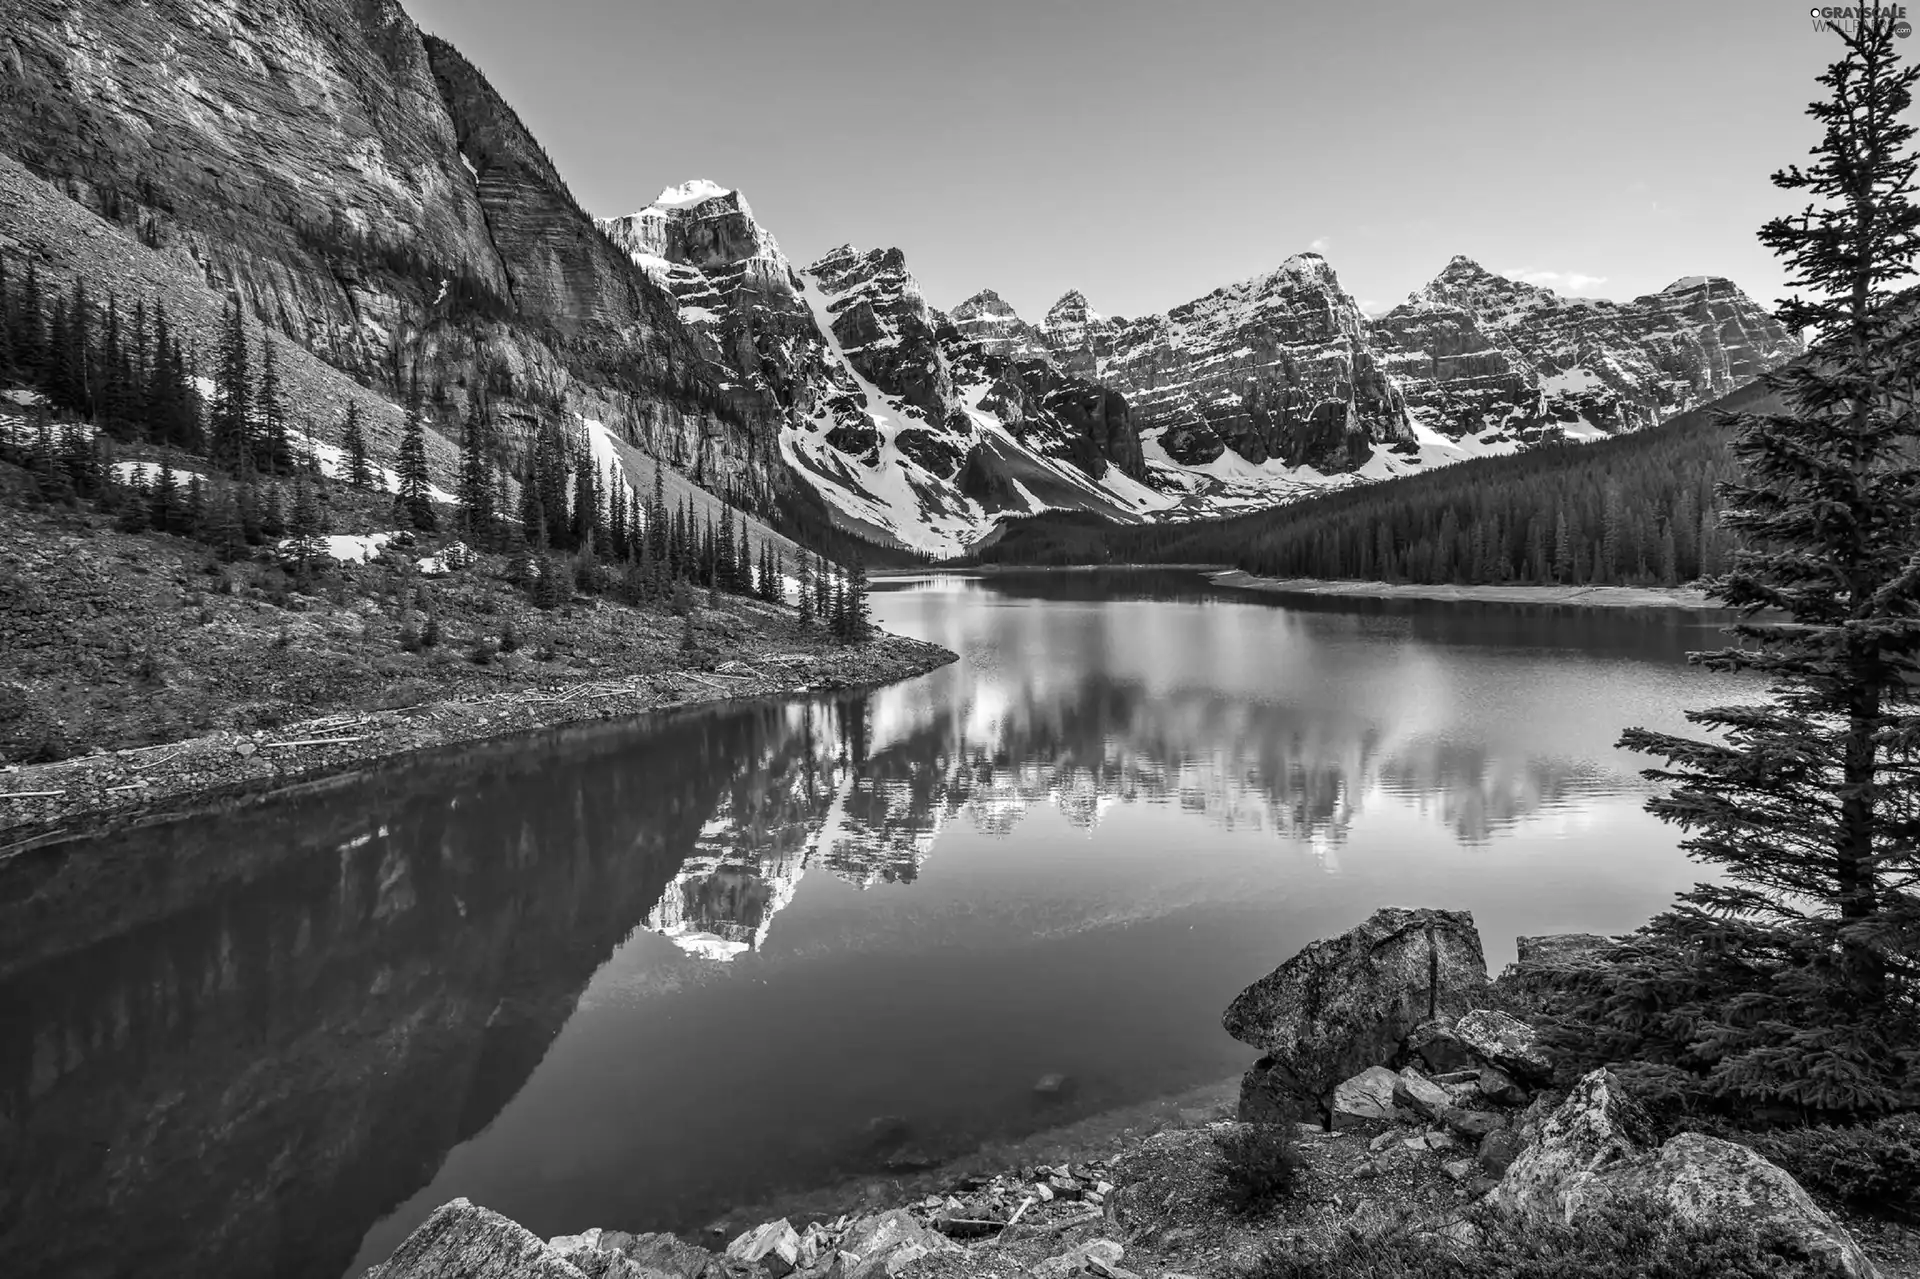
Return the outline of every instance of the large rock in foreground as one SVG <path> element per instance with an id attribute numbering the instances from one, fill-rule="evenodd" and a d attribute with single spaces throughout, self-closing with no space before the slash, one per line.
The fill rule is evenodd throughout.
<path id="1" fill-rule="evenodd" d="M 1571 1222 L 1610 1199 L 1625 1196 L 1664 1201 L 1683 1219 L 1702 1222 L 1734 1220 L 1783 1231 L 1848 1279 L 1876 1279 L 1878 1272 L 1844 1228 L 1820 1209 L 1789 1174 L 1746 1147 L 1695 1133 L 1683 1133 L 1652 1150 L 1652 1123 L 1611 1072 L 1601 1068 L 1583 1077 L 1510 1165 L 1487 1201 L 1495 1206 Z"/>
<path id="2" fill-rule="evenodd" d="M 1243 1081 L 1239 1116 L 1246 1122 L 1273 1122 L 1309 1106 L 1325 1116 L 1335 1086 L 1366 1068 L 1390 1060 L 1413 1028 L 1437 1017 L 1456 1017 L 1472 1008 L 1474 996 L 1487 982 L 1484 954 L 1469 912 L 1384 908 L 1343 936 L 1312 943 L 1266 977 L 1245 989 L 1226 1010 L 1222 1022 L 1229 1034 L 1266 1052 Z"/>
<path id="3" fill-rule="evenodd" d="M 442 1206 L 404 1241 L 387 1261 L 370 1269 L 364 1279 L 584 1279 L 583 1273 L 544 1241 L 510 1219 L 461 1198 Z"/>

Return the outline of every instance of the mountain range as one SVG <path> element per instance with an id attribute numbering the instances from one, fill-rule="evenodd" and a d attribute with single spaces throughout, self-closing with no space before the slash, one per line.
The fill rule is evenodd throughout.
<path id="1" fill-rule="evenodd" d="M 656 462 L 786 533 L 851 533 L 880 544 L 944 557 L 990 535 L 1002 517 L 1068 508 L 1131 523 L 1225 514 L 1565 436 L 1588 439 L 1639 428 L 1723 395 L 1800 352 L 1797 341 L 1727 279 L 1694 276 L 1623 304 L 1560 296 L 1455 258 L 1397 308 L 1369 318 L 1315 252 L 1150 317 L 1106 317 L 1072 291 L 1032 323 L 987 289 L 943 311 L 929 303 L 899 249 L 844 246 L 797 267 L 738 191 L 701 179 L 669 187 L 648 207 L 614 219 L 588 216 L 538 141 L 477 68 L 443 40 L 421 32 L 394 0 L 159 0 L 137 5 L 11 0 L 8 38 L 0 46 L 0 149 L 100 222 L 54 243 L 28 201 L 0 206 L 0 257 L 30 260 L 55 281 L 92 271 L 96 236 L 111 233 L 114 254 L 144 253 L 141 295 L 239 296 L 257 322 L 313 358 L 295 370 L 318 379 L 297 426 L 334 440 L 339 403 L 375 390 L 374 437 L 391 439 L 404 387 L 422 386 L 441 434 L 453 438 L 470 397 L 485 391 L 511 454 L 554 427 L 575 435 L 581 457 L 614 457 L 633 478 Z"/>

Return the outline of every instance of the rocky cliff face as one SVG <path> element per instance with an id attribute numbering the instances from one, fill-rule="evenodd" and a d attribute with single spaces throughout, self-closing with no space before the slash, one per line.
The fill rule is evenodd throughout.
<path id="1" fill-rule="evenodd" d="M 1097 317 L 1078 293 L 1068 293 L 1048 314 L 1045 333 L 1062 367 L 1114 387 L 1127 396 L 1141 428 L 1174 463 L 1191 466 L 1213 462 L 1229 449 L 1256 466 L 1271 460 L 1340 473 L 1365 463 L 1373 445 L 1412 441 L 1405 400 L 1369 345 L 1367 321 L 1320 254 L 1291 257 L 1275 272 L 1225 288 L 1156 316 L 1130 321 Z"/>
<path id="2" fill-rule="evenodd" d="M 1642 427 L 1729 393 L 1800 352 L 1798 341 L 1727 279 L 1693 276 L 1627 303 L 1557 296 L 1550 290 L 1492 274 L 1466 257 L 1455 257 L 1435 279 L 1373 324 L 1388 366 L 1406 388 L 1409 401 L 1435 429 L 1455 436 L 1501 427 L 1529 435 L 1546 426 L 1610 433 Z"/>
<path id="3" fill-rule="evenodd" d="M 106 6 L 70 0 L 17 0 L 0 51 L 0 145 L 75 199 L 164 251 L 191 260 L 215 288 L 237 292 L 259 318 L 358 379 L 396 394 L 416 378 L 449 422 L 461 412 L 468 388 L 485 384 L 509 426 L 592 416 L 709 481 L 772 485 L 771 409 L 748 389 L 723 387 L 714 352 L 683 324 L 669 298 L 595 230 L 538 144 L 475 68 L 444 42 L 423 37 L 395 0 L 170 0 Z"/>
<path id="4" fill-rule="evenodd" d="M 1050 353 L 1044 335 L 1019 317 L 1012 307 L 990 288 L 973 295 L 956 306 L 947 316 L 961 340 L 979 347 L 992 355 L 1019 360 L 1046 359 Z"/>
<path id="5" fill-rule="evenodd" d="M 599 223 L 605 236 L 672 296 L 682 322 L 712 347 L 738 382 L 779 407 L 781 456 L 791 470 L 818 493 L 841 526 L 870 538 L 947 555 L 988 530 L 997 515 L 1060 507 L 1099 510 L 1116 518 L 1138 518 L 1156 497 L 1137 483 L 1145 464 L 1124 396 L 1038 361 L 1037 331 L 991 334 L 994 309 L 982 298 L 948 317 L 929 307 L 900 250 L 839 247 L 800 271 L 793 267 L 739 193 L 703 179 L 666 189 L 647 209 Z M 991 340 L 972 341 L 962 322 Z"/>

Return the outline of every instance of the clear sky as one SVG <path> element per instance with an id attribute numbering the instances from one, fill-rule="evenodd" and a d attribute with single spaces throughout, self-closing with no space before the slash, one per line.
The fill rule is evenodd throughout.
<path id="1" fill-rule="evenodd" d="M 1764 303 L 1780 295 L 1784 273 L 1753 238 L 1762 221 L 1798 206 L 1767 179 L 1818 141 L 1804 108 L 1839 44 L 1791 0 L 1159 0 L 402 0 L 422 26 L 450 40 L 480 66 L 554 155 L 575 194 L 596 216 L 633 212 L 669 185 L 700 176 L 743 190 L 759 218 L 800 266 L 837 244 L 901 247 L 932 304 L 945 307 L 990 286 L 1032 320 L 1071 287 L 1108 315 L 1159 311 L 1318 247 L 1362 305 L 1383 310 L 1434 275 L 1456 253 L 1567 292 L 1626 299 L 1691 274 L 1727 275 Z"/>

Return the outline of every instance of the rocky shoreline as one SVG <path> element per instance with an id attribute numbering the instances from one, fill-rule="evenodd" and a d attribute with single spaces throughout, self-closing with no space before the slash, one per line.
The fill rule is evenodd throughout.
<path id="1" fill-rule="evenodd" d="M 65 761 L 0 768 L 0 856 L 105 827 L 177 817 L 220 804 L 255 802 L 414 753 L 594 720 L 609 720 L 709 703 L 875 686 L 926 673 L 957 660 L 946 648 L 901 636 L 886 635 L 852 647 L 824 644 L 801 651 L 742 650 L 710 669 L 673 669 L 626 673 L 601 669 L 580 672 L 569 680 L 393 709 L 354 711 L 288 723 L 270 731 L 226 731 L 149 747 L 99 753 Z"/>
<path id="2" fill-rule="evenodd" d="M 998 1170 L 951 1166 L 930 1186 L 870 1185 L 863 1204 L 799 1209 L 739 1229 L 717 1222 L 701 1246 L 669 1234 L 598 1229 L 543 1240 L 506 1218 L 460 1199 L 438 1209 L 369 1279 L 829 1279 L 1236 1279 L 1275 1254 L 1371 1236 L 1411 1237 L 1460 1255 L 1484 1246 L 1493 1220 L 1571 1228 L 1618 1203 L 1663 1203 L 1681 1224 L 1775 1229 L 1824 1273 L 1855 1279 L 1896 1279 L 1916 1273 L 1910 1235 L 1867 1251 L 1839 1218 L 1817 1205 L 1789 1174 L 1744 1145 L 1689 1131 L 1658 1143 L 1653 1124 L 1605 1068 L 1556 1090 L 1552 1063 L 1527 1022 L 1499 1008 L 1532 966 L 1574 962 L 1609 939 L 1584 935 L 1520 939 L 1518 965 L 1490 981 L 1470 914 L 1385 908 L 1344 936 L 1314 943 L 1236 997 L 1222 1019 L 1230 1034 L 1262 1050 L 1230 1110 L 1218 1088 L 1201 1108 L 1171 1107 L 1095 1147 L 1055 1161 L 1013 1153 Z M 1221 1194 L 1234 1143 L 1261 1133 L 1288 1133 L 1294 1167 L 1287 1191 L 1255 1213 Z"/>
<path id="3" fill-rule="evenodd" d="M 1262 577 L 1236 569 L 1212 574 L 1212 581 L 1221 586 L 1281 594 L 1472 602 L 1536 604 L 1589 608 L 1666 608 L 1706 611 L 1726 611 L 1712 602 L 1704 590 L 1682 587 L 1556 586 L 1469 584 L 1428 584 Z"/>

